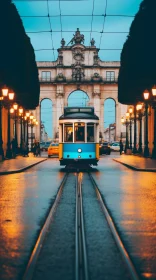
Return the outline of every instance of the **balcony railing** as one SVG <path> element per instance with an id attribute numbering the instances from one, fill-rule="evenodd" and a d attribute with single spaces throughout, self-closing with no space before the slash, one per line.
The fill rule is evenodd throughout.
<path id="1" fill-rule="evenodd" d="M 99 79 L 88 78 L 84 78 L 79 80 L 73 79 L 64 79 L 48 78 L 41 78 L 39 79 L 40 83 L 45 84 L 53 84 L 51 83 L 55 84 L 60 83 L 66 84 L 79 83 L 83 84 L 87 83 L 92 84 L 96 83 L 105 84 L 116 84 L 118 83 L 118 79 L 114 78 L 116 79 L 108 79 L 104 78 L 97 80 Z"/>

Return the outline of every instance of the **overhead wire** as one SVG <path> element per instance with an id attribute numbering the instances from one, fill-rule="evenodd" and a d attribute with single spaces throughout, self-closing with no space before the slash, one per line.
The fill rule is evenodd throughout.
<path id="1" fill-rule="evenodd" d="M 66 14 L 61 14 L 62 17 L 81 17 L 79 16 L 84 17 L 90 17 L 93 15 L 91 14 L 84 15 L 80 14 L 82 15 L 76 14 L 68 14 L 70 15 Z M 45 15 L 21 15 L 20 17 L 24 18 L 25 17 L 31 17 L 29 18 L 36 17 L 48 17 Z M 113 16 L 118 17 L 133 17 L 134 19 L 134 15 L 111 15 L 107 14 L 107 17 L 115 17 Z M 49 15 L 49 17 L 60 17 L 60 14 L 56 15 Z M 94 14 L 94 17 L 103 17 L 104 15 L 105 14 L 98 15 Z"/>
<path id="2" fill-rule="evenodd" d="M 92 33 L 100 33 L 100 40 L 99 49 L 101 50 L 110 51 L 114 51 L 116 50 L 119 51 L 123 50 L 119 48 L 114 49 L 108 48 L 101 48 L 101 43 L 103 34 L 123 34 L 121 33 L 125 34 L 129 32 L 121 31 L 105 31 L 105 27 L 106 17 L 125 17 L 134 18 L 134 15 L 115 15 L 107 14 L 107 0 L 106 1 L 105 9 L 105 13 L 100 15 L 96 14 L 94 14 L 94 8 L 95 0 L 93 0 L 93 5 L 92 14 L 82 15 L 66 14 L 62 14 L 60 0 L 58 0 L 59 2 L 59 14 L 57 15 L 50 15 L 49 8 L 49 1 L 52 1 L 50 0 L 45 0 L 46 3 L 47 1 L 47 5 L 48 15 L 24 15 L 20 17 L 25 18 L 48 18 L 50 29 L 50 30 L 29 31 L 25 32 L 28 34 L 35 34 L 50 33 L 51 35 L 51 42 L 52 48 L 44 48 L 35 50 L 36 52 L 39 51 L 53 51 L 54 61 L 55 59 L 55 55 L 54 51 L 58 50 L 55 47 L 54 49 L 53 33 L 61 33 L 61 38 L 63 37 L 63 33 L 68 32 L 68 33 L 75 32 L 75 29 L 74 31 L 70 30 L 63 30 L 62 17 L 80 17 L 78 16 L 85 17 L 91 17 L 91 27 L 90 31 L 86 30 L 80 32 L 90 33 L 90 40 L 91 42 Z M 93 31 L 93 23 L 94 17 L 103 17 L 103 22 L 102 31 Z M 57 18 L 55 17 L 60 17 L 60 26 L 61 26 L 60 30 L 52 30 L 51 18 Z M 101 91 L 101 93 L 106 92 L 117 92 L 117 90 L 107 90 L 109 89 Z M 57 111 L 57 108 L 61 108 L 61 106 L 57 106 L 54 111 Z M 41 87 L 41 91 L 48 92 L 50 91 L 48 90 L 42 90 L 42 88 Z M 52 92 L 56 93 L 58 91 L 53 90 L 49 90 Z M 83 96 L 84 102 L 88 99 Z M 29 2 L 33 1 L 36 2 L 33 0 L 25 0 Z M 16 2 L 20 0 L 15 0 L 12 2 Z M 79 98 L 74 98 L 72 99 L 76 100 Z M 103 100 L 106 98 L 101 98 L 99 99 Z M 53 104 L 52 107 L 53 109 Z"/>
<path id="3" fill-rule="evenodd" d="M 92 29 L 93 27 L 93 20 L 94 12 L 94 8 L 95 0 L 93 0 L 92 14 L 91 17 L 91 25 L 90 36 L 90 40 L 89 45 L 91 45 Z M 89 58 L 90 54 L 90 50 L 89 48 L 88 57 L 88 66 L 89 64 Z"/>
<path id="4" fill-rule="evenodd" d="M 126 34 L 130 32 L 126 31 L 104 31 L 103 33 L 109 34 L 110 33 L 123 33 L 124 34 L 125 33 Z M 52 31 L 48 30 L 43 31 L 45 30 L 41 31 L 28 31 L 26 32 L 27 34 L 32 33 L 48 33 L 49 31 L 49 33 Z M 64 33 L 72 33 L 76 31 L 63 30 L 65 31 L 62 31 L 63 34 Z M 62 32 L 59 30 L 53 30 L 53 34 L 54 32 L 59 33 Z M 83 30 L 80 32 L 86 33 L 90 33 L 90 31 L 83 31 Z M 91 32 L 97 33 L 101 33 L 101 31 L 93 31 Z"/>
<path id="5" fill-rule="evenodd" d="M 61 5 L 60 0 L 59 1 L 59 9 L 60 13 L 59 17 L 60 15 L 60 19 L 61 33 L 61 41 L 62 39 L 62 24 L 61 11 Z"/>
<path id="6" fill-rule="evenodd" d="M 103 20 L 103 25 L 101 35 L 100 37 L 99 50 L 101 46 L 102 35 L 104 31 L 106 18 L 107 4 L 107 0 L 106 0 L 105 9 L 105 14 L 102 16 L 104 17 Z"/>
<path id="7" fill-rule="evenodd" d="M 91 39 L 92 31 L 93 23 L 94 9 L 95 0 L 93 0 L 92 14 L 91 17 L 92 15 L 91 20 L 91 24 L 90 37 L 90 45 L 91 43 Z"/>
<path id="8" fill-rule="evenodd" d="M 21 17 L 26 18 L 40 18 L 38 17 L 44 18 L 48 17 L 49 24 L 50 26 L 50 30 L 29 31 L 26 31 L 27 34 L 35 34 L 50 33 L 51 37 L 51 42 L 52 48 L 49 48 L 35 49 L 36 52 L 41 51 L 53 51 L 53 56 L 55 61 L 55 52 L 58 48 L 54 48 L 53 33 L 53 32 L 57 33 L 61 33 L 61 40 L 63 36 L 63 32 L 66 33 L 72 33 L 76 31 L 70 30 L 65 30 L 63 31 L 62 17 L 91 17 L 91 28 L 88 32 L 88 30 L 81 31 L 81 32 L 90 33 L 90 40 L 91 42 L 91 37 L 93 32 L 96 33 L 100 33 L 101 35 L 100 37 L 99 50 L 108 51 L 110 50 L 115 51 L 120 51 L 123 49 L 112 48 L 114 49 L 108 48 L 101 48 L 101 43 L 103 34 L 128 34 L 128 31 L 106 31 L 104 30 L 105 26 L 106 17 L 126 17 L 133 18 L 134 16 L 135 15 L 119 14 L 107 14 L 107 5 L 108 1 L 106 0 L 105 9 L 105 10 L 104 14 L 94 14 L 95 0 L 93 0 L 92 14 L 62 14 L 60 0 L 58 0 L 59 2 L 59 14 L 54 15 L 50 15 L 49 8 L 49 1 L 51 0 L 45 0 L 46 3 L 47 1 L 47 6 L 48 14 L 46 15 L 21 15 Z M 93 31 L 93 19 L 95 17 L 103 17 L 103 24 L 102 31 Z M 52 27 L 50 18 L 52 18 L 53 17 L 60 17 L 60 23 L 61 29 L 59 30 L 52 30 Z M 19 0 L 15 0 L 12 2 L 16 2 Z M 28 2 L 30 1 L 26 0 L 24 0 Z M 29 0 L 32 1 L 34 0 Z"/>
<path id="9" fill-rule="evenodd" d="M 49 48 L 47 49 L 35 49 L 35 51 L 45 51 L 58 50 L 54 48 Z M 110 50 L 114 50 L 112 51 L 116 50 L 121 51 L 122 49 L 113 48 L 115 49 L 111 48 L 113 49 L 108 48 L 104 49 L 101 48 L 100 50 L 108 50 L 106 51 Z"/>
<path id="10" fill-rule="evenodd" d="M 55 61 L 55 58 L 54 47 L 53 42 L 52 29 L 51 22 L 49 14 L 49 0 L 47 0 L 47 7 L 48 13 L 48 17 L 50 28 L 51 40 L 53 53 L 54 59 Z"/>

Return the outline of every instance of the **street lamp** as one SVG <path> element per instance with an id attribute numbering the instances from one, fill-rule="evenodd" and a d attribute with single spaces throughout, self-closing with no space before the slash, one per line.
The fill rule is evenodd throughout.
<path id="1" fill-rule="evenodd" d="M 137 142 L 137 123 L 136 108 L 136 104 L 134 107 L 134 143 L 133 150 L 133 154 L 137 153 L 136 140 Z"/>
<path id="2" fill-rule="evenodd" d="M 13 104 L 14 114 L 14 131 L 15 139 L 16 151 L 18 146 L 17 135 L 17 114 L 18 104 L 16 103 Z"/>
<path id="3" fill-rule="evenodd" d="M 23 111 L 24 111 L 22 107 L 20 106 L 18 110 L 19 114 L 20 122 L 20 148 L 22 154 L 22 141 L 24 140 L 23 137 Z"/>
<path id="4" fill-rule="evenodd" d="M 27 147 L 29 147 L 28 133 L 28 125 L 30 113 L 28 112 L 26 112 L 25 114 L 25 118 L 24 116 L 26 127 L 25 126 L 24 131 L 26 128 L 26 134 L 25 132 L 26 137 L 25 141 L 26 140 Z"/>
<path id="5" fill-rule="evenodd" d="M 153 102 L 153 106 L 152 106 L 154 110 L 154 132 L 153 147 L 152 154 L 152 158 L 156 159 L 156 86 L 153 86 L 152 90 Z"/>
<path id="6" fill-rule="evenodd" d="M 142 151 L 142 113 L 141 112 L 142 108 L 142 104 L 140 103 L 141 104 L 137 104 L 136 109 L 138 113 L 139 127 L 139 146 L 138 151 L 141 155 Z"/>
<path id="7" fill-rule="evenodd" d="M 129 138 L 128 133 L 129 119 L 129 112 L 126 112 L 126 123 L 125 121 L 126 127 L 126 148 L 125 146 L 126 152 L 128 148 L 129 150 Z"/>
<path id="8" fill-rule="evenodd" d="M 130 147 L 128 148 L 132 149 L 132 115 L 133 109 L 131 106 L 129 109 L 129 113 L 130 127 Z"/>
<path id="9" fill-rule="evenodd" d="M 10 103 L 8 105 L 8 139 L 7 144 L 6 157 L 8 158 L 12 158 L 11 142 L 10 135 Z M 9 93 L 8 94 L 10 102 L 12 99 L 13 102 L 14 96 L 14 92 L 11 92 Z"/>
<path id="10" fill-rule="evenodd" d="M 143 94 L 143 95 L 145 102 L 145 144 L 144 153 L 144 157 L 149 157 L 149 153 L 148 142 L 148 104 L 149 94 L 148 90 L 145 90 Z"/>
<path id="11" fill-rule="evenodd" d="M 3 160 L 4 158 L 3 144 L 2 133 L 2 115 L 3 99 L 5 102 L 5 98 L 8 98 L 9 102 L 10 101 L 14 99 L 14 94 L 13 92 L 9 92 L 8 88 L 5 85 L 2 89 L 2 96 L 0 93 L 0 156 Z M 8 144 L 7 142 L 8 147 L 7 149 L 9 152 L 10 155 L 10 116 L 8 113 Z"/>
<path id="12" fill-rule="evenodd" d="M 129 119 L 129 114 L 127 111 L 126 116 L 126 118 L 122 117 L 121 119 L 121 123 L 126 126 L 126 136 L 125 151 L 126 154 L 127 150 L 128 148 L 129 150 L 129 146 L 128 133 L 128 128 L 129 124 L 128 117 Z"/>
<path id="13" fill-rule="evenodd" d="M 33 121 L 34 117 L 32 113 L 31 113 L 29 117 L 30 121 L 29 125 L 31 128 L 31 152 L 33 149 L 33 125 L 34 127 Z"/>

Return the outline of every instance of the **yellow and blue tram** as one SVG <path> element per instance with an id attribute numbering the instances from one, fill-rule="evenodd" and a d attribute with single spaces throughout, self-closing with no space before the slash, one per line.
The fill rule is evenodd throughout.
<path id="1" fill-rule="evenodd" d="M 95 115 L 93 107 L 64 107 L 64 113 L 59 119 L 59 157 L 60 165 L 65 165 L 67 166 L 74 163 L 79 163 L 83 165 L 85 164 L 90 165 L 96 165 L 99 160 L 99 118 Z"/>

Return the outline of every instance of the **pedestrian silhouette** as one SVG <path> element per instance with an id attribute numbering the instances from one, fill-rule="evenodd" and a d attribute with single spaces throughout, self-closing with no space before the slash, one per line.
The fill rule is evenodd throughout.
<path id="1" fill-rule="evenodd" d="M 120 156 L 122 154 L 123 150 L 123 144 L 121 139 L 120 141 Z"/>
<path id="2" fill-rule="evenodd" d="M 15 158 L 16 158 L 16 149 L 17 147 L 16 142 L 14 137 L 11 142 L 12 150 L 12 157 Z"/>

